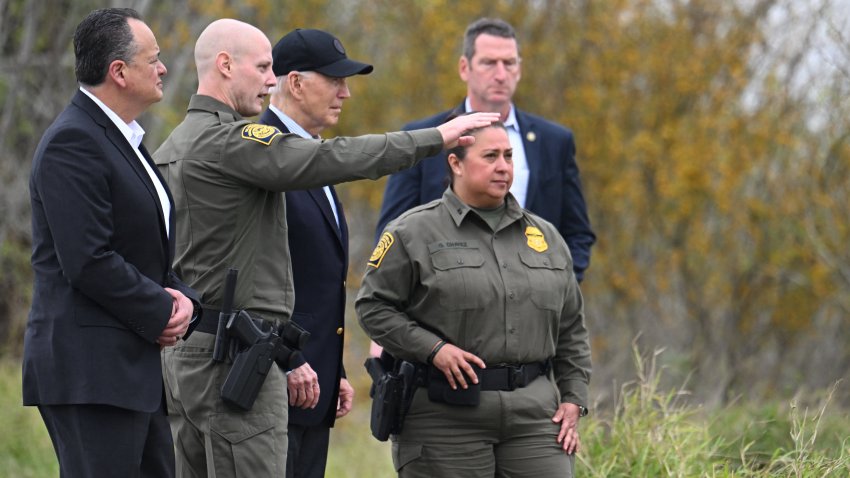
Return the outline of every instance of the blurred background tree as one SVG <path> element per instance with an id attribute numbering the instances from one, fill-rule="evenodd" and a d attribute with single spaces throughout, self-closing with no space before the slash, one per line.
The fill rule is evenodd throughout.
<path id="1" fill-rule="evenodd" d="M 112 4 L 139 9 L 156 34 L 168 72 L 165 98 L 141 118 L 147 147 L 154 151 L 184 115 L 188 98 L 197 88 L 192 49 L 199 32 L 214 19 L 230 16 L 259 26 L 273 42 L 295 27 L 324 28 L 342 39 L 351 57 L 375 64 L 375 73 L 349 81 L 353 94 L 337 127 L 327 135 L 395 131 L 407 122 L 459 104 L 466 91 L 456 72 L 465 25 L 480 16 L 499 16 L 512 23 L 518 31 L 524 72 L 515 100 L 520 107 L 572 127 L 577 139 L 580 167 L 591 220 L 599 238 L 583 288 L 594 351 L 594 396 L 601 405 L 611 400 L 612 382 L 630 379 L 631 343 L 637 335 L 644 348 L 666 347 L 663 357 L 673 383 L 690 376 L 689 387 L 700 402 L 716 406 L 745 393 L 751 398 L 785 396 L 801 388 L 822 388 L 848 375 L 850 361 L 850 147 L 850 47 L 847 0 L 729 0 L 518 0 L 514 1 L 396 0 L 200 0 L 100 2 L 88 0 L 0 0 L 0 293 L 0 346 L 7 357 L 19 355 L 31 288 L 28 177 L 32 154 L 41 134 L 75 91 L 71 39 L 75 26 L 89 10 Z M 374 238 L 374 227 L 383 192 L 384 180 L 349 183 L 339 188 L 351 225 L 350 299 L 354 295 Z M 350 313 L 347 364 L 357 370 L 366 353 L 366 341 Z M 363 399 L 365 381 L 357 386 Z"/>

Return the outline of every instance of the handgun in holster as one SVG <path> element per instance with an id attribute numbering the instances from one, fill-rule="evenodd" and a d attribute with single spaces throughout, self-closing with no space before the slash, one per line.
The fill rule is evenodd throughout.
<path id="1" fill-rule="evenodd" d="M 230 354 L 231 344 L 226 328 L 227 323 L 234 317 L 233 304 L 238 276 L 238 270 L 232 268 L 227 271 L 224 282 L 222 301 L 222 305 L 219 314 L 214 344 L 213 356 L 212 357 L 213 361 L 220 363 L 225 361 Z"/>
<path id="2" fill-rule="evenodd" d="M 251 409 L 274 362 L 288 371 L 291 365 L 300 355 L 300 350 L 309 338 L 309 333 L 290 320 L 276 331 L 272 323 L 251 317 L 246 311 L 242 310 L 232 315 L 226 326 L 227 333 L 231 340 L 235 338 L 241 346 L 234 356 L 231 368 L 221 390 L 221 397 L 224 402 L 246 411 Z"/>
<path id="3" fill-rule="evenodd" d="M 382 351 L 381 357 L 369 357 L 364 364 L 373 381 L 370 391 L 372 399 L 370 426 L 373 436 L 380 441 L 386 441 L 391 434 L 401 433 L 403 426 L 404 419 L 410 407 L 416 387 L 417 373 L 417 366 L 410 362 L 396 359 L 386 351 Z"/>

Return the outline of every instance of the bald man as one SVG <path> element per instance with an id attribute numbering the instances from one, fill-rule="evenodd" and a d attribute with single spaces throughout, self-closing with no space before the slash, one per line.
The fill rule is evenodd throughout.
<path id="1" fill-rule="evenodd" d="M 373 179 L 407 167 L 453 143 L 467 144 L 474 140 L 462 132 L 498 120 L 498 113 L 465 116 L 437 128 L 321 141 L 283 133 L 276 127 L 258 124 L 244 119 L 261 113 L 269 88 L 275 85 L 271 43 L 256 27 L 228 18 L 211 23 L 200 36 L 194 49 L 199 81 L 198 93 L 191 98 L 185 119 L 154 154 L 155 161 L 173 192 L 176 223 L 175 271 L 202 295 L 204 310 L 200 324 L 187 342 L 163 354 L 166 397 L 176 449 L 177 477 L 284 476 L 287 450 L 288 391 L 284 369 L 272 367 L 250 411 L 233 409 L 220 399 L 220 390 L 231 365 L 212 361 L 214 337 L 222 300 L 222 281 L 228 268 L 240 270 L 233 306 L 278 327 L 288 323 L 293 312 L 294 294 L 283 191 L 306 189 L 364 178 Z M 297 353 L 286 368 L 308 367 Z"/>

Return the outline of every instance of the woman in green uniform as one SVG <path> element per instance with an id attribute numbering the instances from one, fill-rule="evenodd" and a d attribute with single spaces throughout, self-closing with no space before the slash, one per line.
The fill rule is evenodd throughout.
<path id="1" fill-rule="evenodd" d="M 400 434 L 393 436 L 393 462 L 401 477 L 572 477 L 575 452 L 579 450 L 578 420 L 586 413 L 591 351 L 584 322 L 583 300 L 572 269 L 572 260 L 566 244 L 554 226 L 520 207 L 510 192 L 513 174 L 512 151 L 505 127 L 500 123 L 470 132 L 476 139 L 472 146 L 454 148 L 447 157 L 452 182 L 441 199 L 408 211 L 388 225 L 370 259 L 356 303 L 359 320 L 368 335 L 394 357 L 418 364 L 418 385 Z"/>

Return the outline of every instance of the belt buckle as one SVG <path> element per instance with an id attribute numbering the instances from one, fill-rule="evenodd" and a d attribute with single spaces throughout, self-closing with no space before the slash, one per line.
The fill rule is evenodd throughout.
<path id="1" fill-rule="evenodd" d="M 516 388 L 524 386 L 523 379 L 523 371 L 522 366 L 508 365 L 506 366 L 508 386 L 509 391 L 514 391 Z"/>

